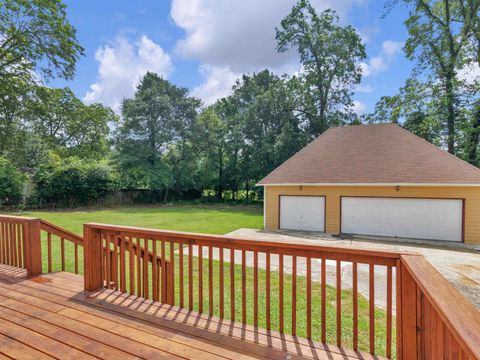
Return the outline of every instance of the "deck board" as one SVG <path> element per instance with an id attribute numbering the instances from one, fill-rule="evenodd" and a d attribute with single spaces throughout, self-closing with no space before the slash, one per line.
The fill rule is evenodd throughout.
<path id="1" fill-rule="evenodd" d="M 225 320 L 130 296 L 109 290 L 104 290 L 86 294 L 83 290 L 83 277 L 65 272 L 47 274 L 27 280 L 21 270 L 0 264 L 0 357 L 26 359 L 73 358 L 77 359 L 102 358 L 106 359 L 119 358 L 174 359 L 179 358 L 202 359 L 232 359 L 239 360 L 257 358 L 284 359 L 314 358 L 319 359 L 372 359 L 370 355 L 280 334 Z"/>

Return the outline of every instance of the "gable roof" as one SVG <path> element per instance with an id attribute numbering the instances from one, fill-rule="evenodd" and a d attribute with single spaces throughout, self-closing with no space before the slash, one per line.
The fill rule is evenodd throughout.
<path id="1" fill-rule="evenodd" d="M 452 155 L 421 138 L 394 124 L 380 124 L 376 125 L 359 125 L 329 129 L 261 180 L 257 185 L 328 184 L 463 184 L 480 185 L 480 169 Z"/>

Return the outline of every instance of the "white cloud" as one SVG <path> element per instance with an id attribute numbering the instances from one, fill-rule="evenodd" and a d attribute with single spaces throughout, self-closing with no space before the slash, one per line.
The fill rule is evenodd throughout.
<path id="1" fill-rule="evenodd" d="M 90 86 L 90 91 L 87 92 L 83 99 L 85 103 L 101 102 L 106 105 L 111 106 L 114 111 L 120 113 L 121 101 L 125 98 L 130 97 L 134 94 L 135 89 L 143 75 L 148 71 L 154 72 L 166 78 L 171 74 L 173 68 L 170 56 L 161 47 L 146 36 L 142 36 L 137 42 L 131 43 L 126 37 L 117 37 L 113 44 L 98 48 L 96 52 L 95 57 L 98 63 L 98 72 L 97 81 Z"/>
<path id="2" fill-rule="evenodd" d="M 361 115 L 361 114 L 365 113 L 366 109 L 366 105 L 361 102 L 357 100 L 354 100 L 352 109 L 357 115 Z"/>
<path id="3" fill-rule="evenodd" d="M 218 99 L 229 95 L 235 82 L 241 75 L 233 72 L 227 67 L 219 67 L 208 65 L 202 65 L 200 69 L 204 82 L 192 90 L 192 95 L 203 100 L 205 105 L 211 105 Z"/>
<path id="4" fill-rule="evenodd" d="M 383 71 L 387 70 L 394 60 L 397 55 L 402 51 L 403 43 L 390 40 L 382 42 L 382 48 L 379 55 L 372 57 L 366 64 L 365 62 L 361 64 L 362 73 L 366 77 L 377 74 Z"/>
<path id="5" fill-rule="evenodd" d="M 280 26 L 280 22 L 290 11 L 295 4 L 297 0 L 252 0 L 232 1 L 210 0 L 172 0 L 170 16 L 176 24 L 185 31 L 185 36 L 176 43 L 176 52 L 186 58 L 199 59 L 202 65 L 201 71 L 205 82 L 197 88 L 196 93 L 201 90 L 206 91 L 213 88 L 219 94 L 226 93 L 222 89 L 226 89 L 232 81 L 232 74 L 238 74 L 254 72 L 267 68 L 277 73 L 298 71 L 299 67 L 297 54 L 293 51 L 282 53 L 276 52 L 275 28 Z M 335 9 L 343 22 L 354 5 L 362 5 L 366 0 L 311 0 L 318 13 L 330 7 Z M 201 98 L 209 103 L 214 96 L 203 92 Z"/>
<path id="6" fill-rule="evenodd" d="M 480 82 L 480 67 L 477 62 L 473 62 L 471 63 L 466 65 L 461 69 L 459 70 L 457 75 L 458 79 L 462 81 L 467 85 L 473 85 L 477 82 Z"/>
<path id="7" fill-rule="evenodd" d="M 363 93 L 370 93 L 374 91 L 374 89 L 371 85 L 367 84 L 368 85 L 358 85 L 356 88 L 356 92 Z"/>

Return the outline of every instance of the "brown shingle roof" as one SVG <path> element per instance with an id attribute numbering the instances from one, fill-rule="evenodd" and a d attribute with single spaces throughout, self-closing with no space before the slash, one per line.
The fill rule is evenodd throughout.
<path id="1" fill-rule="evenodd" d="M 410 183 L 437 184 L 480 184 L 480 170 L 394 124 L 381 124 L 377 125 L 361 125 L 330 129 L 297 153 L 260 181 L 258 185 L 279 184 L 345 184 L 352 183 L 383 184 L 406 184 Z"/>

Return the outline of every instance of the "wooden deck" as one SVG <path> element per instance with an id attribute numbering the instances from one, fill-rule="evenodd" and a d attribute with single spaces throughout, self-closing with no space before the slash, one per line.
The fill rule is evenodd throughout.
<path id="1" fill-rule="evenodd" d="M 84 280 L 81 276 L 65 272 L 51 273 L 27 279 L 25 270 L 0 264 L 0 358 L 37 359 L 51 358 L 64 359 L 102 358 L 109 359 L 143 358 L 148 359 L 180 358 L 201 359 L 239 359 L 260 358 L 287 359 L 307 358 L 324 359 L 369 359 L 373 356 L 332 346 L 316 343 L 303 339 L 259 329 L 233 322 L 219 319 L 105 289 L 86 294 L 84 290 Z"/>

